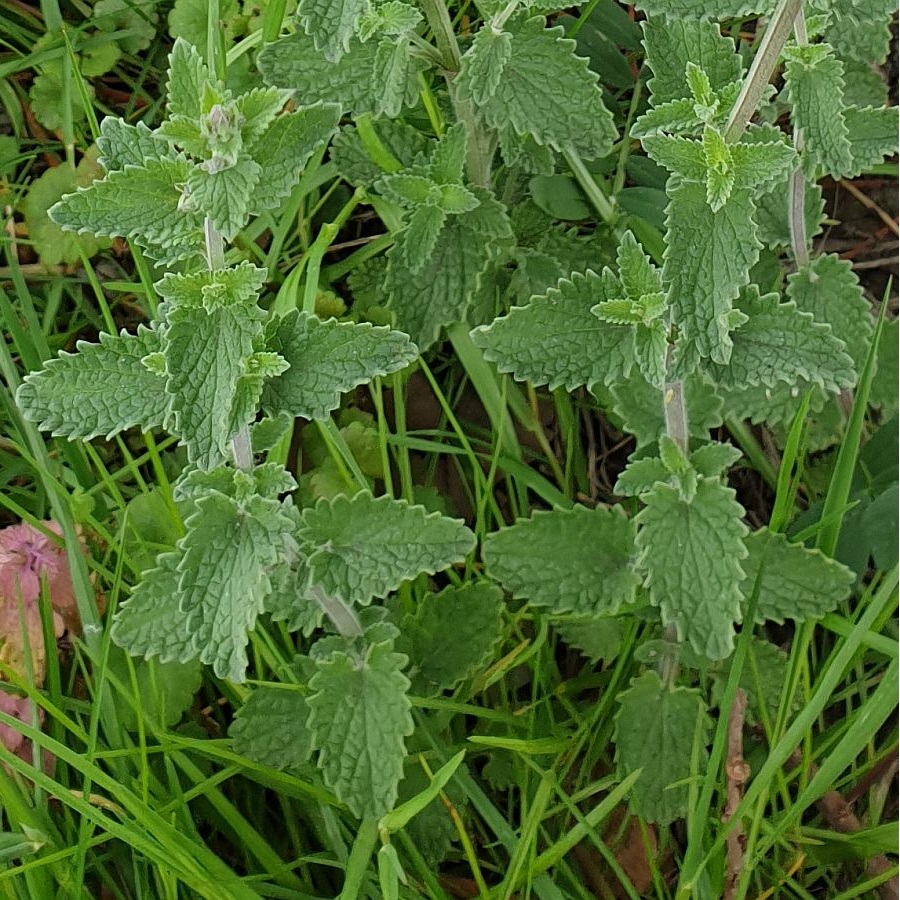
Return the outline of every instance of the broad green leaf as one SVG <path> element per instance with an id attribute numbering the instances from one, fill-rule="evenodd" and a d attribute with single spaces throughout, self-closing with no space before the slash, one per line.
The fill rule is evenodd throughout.
<path id="1" fill-rule="evenodd" d="M 665 825 L 687 815 L 690 789 L 687 778 L 703 775 L 707 760 L 706 745 L 710 725 L 701 695 L 696 691 L 681 687 L 668 689 L 654 672 L 646 672 L 633 680 L 630 688 L 618 696 L 620 707 L 616 717 L 615 741 L 617 769 L 621 779 L 642 768 L 642 773 L 635 784 L 631 804 L 636 814 L 649 821 Z M 701 729 L 700 750 L 696 771 L 692 771 L 695 736 L 698 725 Z"/>
<path id="2" fill-rule="evenodd" d="M 637 535 L 638 567 L 644 570 L 652 604 L 660 608 L 664 624 L 675 624 L 679 640 L 688 641 L 695 651 L 712 659 L 726 658 L 733 649 L 734 623 L 740 621 L 742 597 L 740 585 L 745 575 L 739 562 L 747 556 L 744 540 L 747 530 L 742 521 L 743 509 L 735 500 L 735 492 L 717 480 L 700 478 L 694 498 L 687 503 L 674 488 L 659 483 L 643 498 L 647 506 L 635 518 L 640 527 Z"/>
<path id="3" fill-rule="evenodd" d="M 740 450 L 733 445 L 716 442 L 712 442 L 699 448 L 690 454 L 690 464 L 700 476 L 711 478 L 718 477 L 726 472 L 742 455 Z"/>
<path id="4" fill-rule="evenodd" d="M 329 151 L 329 159 L 335 165 L 342 176 L 354 185 L 369 185 L 385 174 L 384 170 L 373 160 L 355 126 L 345 126 L 339 130 L 332 142 Z M 424 162 L 424 157 L 430 143 L 421 132 L 399 120 L 382 118 L 373 123 L 373 130 L 384 147 L 405 169 Z"/>
<path id="5" fill-rule="evenodd" d="M 17 404 L 26 418 L 52 434 L 87 440 L 102 434 L 108 439 L 126 428 L 141 426 L 144 431 L 167 426 L 171 417 L 171 399 L 165 392 L 165 379 L 145 366 L 140 360 L 161 349 L 159 333 L 139 326 L 137 335 L 129 335 L 123 331 L 118 337 L 101 333 L 99 344 L 78 341 L 75 354 L 61 352 L 58 358 L 48 361 L 43 369 L 26 376 L 16 395 Z"/>
<path id="6" fill-rule="evenodd" d="M 252 151 L 254 144 L 266 131 L 290 98 L 290 92 L 273 87 L 259 87 L 236 97 L 235 105 L 241 119 L 240 128 L 243 145 Z"/>
<path id="7" fill-rule="evenodd" d="M 374 598 L 383 598 L 403 582 L 422 573 L 433 574 L 463 560 L 474 547 L 474 535 L 462 522 L 386 496 L 375 498 L 368 492 L 361 492 L 350 498 L 339 496 L 330 501 L 320 500 L 317 505 L 304 511 L 298 537 L 308 553 L 313 584 L 346 602 L 367 605 Z"/>
<path id="8" fill-rule="evenodd" d="M 234 166 L 211 173 L 195 166 L 189 172 L 187 183 L 191 205 L 210 220 L 226 241 L 232 241 L 248 221 L 250 211 L 262 171 L 260 165 L 248 157 L 240 156 Z"/>
<path id="9" fill-rule="evenodd" d="M 858 371 L 862 369 L 873 334 L 873 322 L 871 310 L 850 262 L 839 258 L 835 253 L 814 257 L 810 262 L 788 277 L 787 297 L 796 303 L 798 309 L 811 314 L 816 322 L 830 324 L 835 335 L 846 343 L 846 348 Z"/>
<path id="10" fill-rule="evenodd" d="M 485 191 L 472 188 L 480 202 L 475 209 L 448 218 L 430 257 L 417 273 L 412 273 L 403 263 L 402 254 L 393 248 L 389 253 L 385 289 L 389 297 L 389 308 L 394 311 L 398 328 L 408 333 L 422 351 L 435 343 L 443 326 L 463 321 L 471 299 L 479 286 L 481 277 L 502 244 L 511 234 L 504 207 Z"/>
<path id="11" fill-rule="evenodd" d="M 283 622 L 288 631 L 299 631 L 306 637 L 310 636 L 317 628 L 321 627 L 325 614 L 323 607 L 313 596 L 310 590 L 310 573 L 305 554 L 301 553 L 300 558 L 291 566 L 281 566 L 271 574 L 272 590 L 265 600 L 265 608 L 275 622 Z"/>
<path id="12" fill-rule="evenodd" d="M 623 236 L 617 251 L 618 276 L 627 298 L 638 301 L 644 296 L 658 294 L 663 288 L 659 272 L 631 232 L 627 230 Z"/>
<path id="13" fill-rule="evenodd" d="M 252 154 L 261 171 L 250 205 L 252 212 L 257 213 L 276 208 L 289 194 L 299 179 L 300 173 L 314 151 L 329 140 L 336 130 L 340 115 L 340 107 L 332 103 L 319 103 L 311 106 L 306 106 L 276 119 L 253 146 Z"/>
<path id="14" fill-rule="evenodd" d="M 749 271 L 758 259 L 760 246 L 754 221 L 755 209 L 750 190 L 733 191 L 728 201 L 718 210 L 710 209 L 704 186 L 692 183 L 673 184 L 671 179 L 667 191 L 670 196 L 666 222 L 668 230 L 663 279 L 669 286 L 669 302 L 681 331 L 682 352 L 687 358 L 710 357 L 714 362 L 727 363 L 731 346 L 728 317 L 739 291 L 749 281 Z"/>
<path id="15" fill-rule="evenodd" d="M 50 218 L 64 229 L 111 237 L 137 238 L 157 259 L 169 261 L 200 255 L 203 246 L 201 214 L 184 207 L 184 189 L 191 167 L 186 159 L 171 159 L 148 160 L 143 168 L 128 168 L 110 173 L 106 178 L 65 197 L 50 210 Z"/>
<path id="16" fill-rule="evenodd" d="M 410 75 L 415 73 L 414 58 L 410 55 L 408 41 L 386 38 L 378 42 L 373 63 L 372 79 L 381 86 L 380 109 L 387 117 L 398 117 L 402 111 L 407 93 Z"/>
<path id="17" fill-rule="evenodd" d="M 653 105 L 657 106 L 670 101 L 679 101 L 691 96 L 687 75 L 688 62 L 700 66 L 708 78 L 712 91 L 717 91 L 741 79 L 742 65 L 733 40 L 722 36 L 718 23 L 678 16 L 674 12 L 669 16 L 653 16 L 642 23 L 644 44 L 648 63 L 654 75 L 647 83 Z"/>
<path id="18" fill-rule="evenodd" d="M 476 105 L 483 106 L 489 102 L 500 86 L 504 70 L 512 55 L 512 36 L 507 32 L 499 32 L 486 25 L 477 32 L 471 46 L 463 56 L 460 80 L 463 92 L 467 92 Z"/>
<path id="19" fill-rule="evenodd" d="M 282 318 L 270 320 L 266 332 L 266 345 L 285 359 L 291 365 L 287 371 L 267 383 L 263 391 L 262 406 L 272 415 L 280 412 L 320 421 L 339 406 L 341 394 L 382 375 L 390 374 L 407 366 L 416 358 L 417 350 L 405 334 L 385 327 L 375 327 L 367 323 L 341 323 L 334 319 L 323 321 L 312 315 L 298 311 L 292 311 Z"/>
<path id="20" fill-rule="evenodd" d="M 259 687 L 254 690 L 238 710 L 228 732 L 235 752 L 244 756 L 256 763 L 278 769 L 300 769 L 305 768 L 312 749 L 312 736 L 307 723 L 311 712 L 305 696 L 296 689 L 276 687 Z"/>
<path id="21" fill-rule="evenodd" d="M 413 693 L 429 696 L 451 689 L 487 664 L 501 634 L 502 591 L 495 585 L 483 581 L 458 587 L 450 586 L 436 594 L 427 594 L 417 607 L 415 615 L 404 617 L 397 647 L 411 659 L 407 673 L 411 680 Z"/>
<path id="22" fill-rule="evenodd" d="M 710 0 L 648 0 L 641 0 L 636 6 L 651 17 L 666 16 L 665 23 L 670 24 L 678 20 L 738 18 L 746 17 L 754 13 L 768 13 L 775 7 L 774 0 Z"/>
<path id="23" fill-rule="evenodd" d="M 137 54 L 150 46 L 156 34 L 157 13 L 155 8 L 159 0 L 98 0 L 92 11 L 92 19 L 100 32 L 117 33 L 117 38 L 123 50 L 130 54 Z"/>
<path id="24" fill-rule="evenodd" d="M 856 574 L 850 569 L 816 549 L 808 548 L 802 544 L 790 543 L 785 535 L 763 528 L 745 537 L 748 556 L 741 564 L 745 574 L 741 589 L 748 603 L 759 579 L 756 619 L 759 623 L 770 619 L 780 623 L 789 618 L 799 621 L 820 617 L 835 608 L 839 602 L 847 598 L 856 580 Z"/>
<path id="25" fill-rule="evenodd" d="M 795 130 L 803 138 L 804 159 L 823 168 L 829 174 L 839 177 L 853 168 L 853 159 L 847 126 L 844 119 L 843 86 L 843 64 L 835 55 L 832 47 L 826 44 L 816 44 L 802 47 L 790 47 L 785 50 L 785 91 L 791 107 L 791 120 Z"/>
<path id="26" fill-rule="evenodd" d="M 167 375 L 166 390 L 171 394 L 176 429 L 187 446 L 189 460 L 205 470 L 228 458 L 228 441 L 233 434 L 231 414 L 239 379 L 245 371 L 245 359 L 253 352 L 253 338 L 263 332 L 258 307 L 238 304 L 217 307 L 212 310 L 179 308 L 170 314 L 165 347 Z"/>
<path id="27" fill-rule="evenodd" d="M 892 0 L 832 0 L 828 4 L 831 14 L 825 33 L 825 40 L 833 46 L 838 56 L 844 60 L 856 60 L 868 66 L 884 64 L 888 56 L 891 37 L 890 23 L 897 10 Z"/>
<path id="28" fill-rule="evenodd" d="M 123 169 L 127 165 L 142 167 L 150 160 L 156 160 L 171 156 L 171 151 L 167 143 L 156 137 L 146 124 L 139 122 L 133 126 L 114 116 L 107 116 L 101 123 L 97 144 L 100 151 L 99 162 L 107 172 Z"/>
<path id="29" fill-rule="evenodd" d="M 407 662 L 406 657 L 393 651 L 393 642 L 383 641 L 367 646 L 364 658 L 335 650 L 328 659 L 317 661 L 317 671 L 310 681 L 311 695 L 307 701 L 311 710 L 309 724 L 318 753 L 317 762 L 326 782 L 357 817 L 381 817 L 393 807 L 397 798 L 397 786 L 402 777 L 405 752 L 404 738 L 414 731 L 407 692 L 409 681 L 401 671 Z"/>
<path id="30" fill-rule="evenodd" d="M 307 34 L 312 37 L 315 47 L 322 52 L 326 59 L 336 64 L 349 49 L 351 39 L 356 37 L 357 28 L 363 15 L 368 10 L 368 0 L 300 0 L 298 7 L 298 17 Z"/>
<path id="31" fill-rule="evenodd" d="M 707 167 L 705 163 L 703 149 L 700 141 L 684 137 L 665 135 L 652 135 L 642 139 L 642 144 L 649 157 L 673 173 L 690 182 L 705 184 L 707 177 Z"/>
<path id="32" fill-rule="evenodd" d="M 733 346 L 729 365 L 714 367 L 717 380 L 726 387 L 741 387 L 758 384 L 773 387 L 780 382 L 794 383 L 799 380 L 818 385 L 827 391 L 835 393 L 856 383 L 853 361 L 844 351 L 844 345 L 828 325 L 816 322 L 811 314 L 799 310 L 794 302 L 780 303 L 777 293 L 760 297 L 758 288 L 754 285 L 743 292 L 738 308 L 749 316 L 749 320 L 732 333 Z"/>
<path id="33" fill-rule="evenodd" d="M 339 63 L 330 62 L 315 46 L 312 38 L 299 30 L 294 34 L 280 39 L 263 47 L 257 59 L 257 64 L 266 82 L 275 86 L 295 91 L 305 104 L 320 100 L 339 105 L 343 111 L 357 115 L 368 113 L 378 115 L 384 110 L 381 84 L 374 77 L 377 42 L 372 41 L 362 44 L 355 40 L 350 40 L 348 52 L 342 56 Z M 416 67 L 411 67 L 404 99 L 404 105 L 413 105 L 418 98 Z"/>
<path id="34" fill-rule="evenodd" d="M 577 649 L 586 659 L 595 664 L 602 660 L 608 663 L 617 657 L 621 647 L 623 635 L 621 620 L 614 617 L 597 616 L 561 619 L 553 622 L 553 627 L 565 643 Z"/>
<path id="35" fill-rule="evenodd" d="M 618 507 L 593 509 L 578 505 L 570 510 L 537 511 L 532 518 L 488 535 L 484 540 L 483 555 L 487 572 L 515 597 L 549 609 L 555 614 L 573 613 L 579 615 L 613 614 L 632 601 L 639 579 L 632 566 L 635 549 L 635 526 Z"/>
<path id="36" fill-rule="evenodd" d="M 430 260 L 446 220 L 446 214 L 439 206 L 423 205 L 417 208 L 410 217 L 408 225 L 398 237 L 395 244 L 398 261 L 414 275 L 419 273 Z"/>
<path id="37" fill-rule="evenodd" d="M 484 350 L 486 359 L 496 363 L 500 372 L 510 372 L 519 380 L 527 380 L 537 385 L 548 384 L 551 390 L 563 385 L 568 390 L 601 382 L 608 384 L 621 380 L 630 371 L 634 356 L 632 327 L 603 322 L 590 310 L 599 303 L 618 296 L 620 285 L 608 269 L 600 276 L 589 270 L 583 275 L 573 274 L 571 281 L 564 279 L 542 296 L 534 297 L 528 305 L 512 308 L 509 314 L 471 332 L 474 342 Z"/>
<path id="38" fill-rule="evenodd" d="M 654 456 L 648 456 L 630 462 L 619 476 L 614 486 L 614 491 L 617 495 L 625 497 L 640 496 L 651 491 L 657 483 L 669 483 L 671 479 L 671 473 L 662 460 Z"/>
<path id="39" fill-rule="evenodd" d="M 168 80 L 166 90 L 168 115 L 182 115 L 198 119 L 202 112 L 201 99 L 205 84 L 211 77 L 209 70 L 195 48 L 182 38 L 177 38 L 169 58 Z"/>
<path id="40" fill-rule="evenodd" d="M 596 74 L 588 68 L 587 60 L 575 55 L 576 42 L 563 37 L 563 28 L 545 28 L 544 17 L 511 20 L 507 25 L 511 36 L 511 49 L 495 89 L 487 96 L 481 85 L 472 83 L 480 67 L 464 66 L 456 80 L 460 92 L 471 97 L 480 96 L 485 100 L 476 107 L 490 126 L 498 129 L 510 126 L 520 135 L 530 134 L 538 144 L 561 151 L 570 145 L 587 158 L 600 158 L 608 154 L 616 137 L 612 116 L 604 105 Z"/>
<path id="41" fill-rule="evenodd" d="M 243 305 L 255 301 L 268 276 L 267 270 L 245 261 L 237 265 L 214 270 L 207 270 L 186 274 L 168 272 L 155 286 L 156 290 L 167 302 L 169 311 L 181 306 L 211 309 L 219 305 Z"/>
<path id="42" fill-rule="evenodd" d="M 270 587 L 266 571 L 276 563 L 277 549 L 294 525 L 281 511 L 277 501 L 255 498 L 245 505 L 217 493 L 211 493 L 196 501 L 196 512 L 186 523 L 187 532 L 179 545 L 183 554 L 177 568 L 181 575 L 178 589 L 180 609 L 186 616 L 192 643 L 201 661 L 212 666 L 216 676 L 238 682 L 244 680 L 247 663 L 246 648 L 248 633 L 253 627 Z"/>
<path id="43" fill-rule="evenodd" d="M 412 32 L 422 19 L 422 15 L 415 7 L 401 0 L 386 0 L 376 7 L 371 7 L 363 14 L 356 34 L 364 43 L 377 33 L 394 36 L 404 36 Z"/>
<path id="44" fill-rule="evenodd" d="M 882 162 L 884 158 L 896 154 L 898 145 L 898 107 L 873 108 L 869 107 L 860 109 L 852 105 L 844 110 L 844 119 L 847 129 L 851 148 L 852 166 L 842 174 L 846 177 L 856 177 L 865 170 Z"/>
<path id="45" fill-rule="evenodd" d="M 695 110 L 695 101 L 689 98 L 667 101 L 649 109 L 635 120 L 630 132 L 632 138 L 643 138 L 666 134 L 679 136 L 694 134 L 698 132 L 702 124 Z"/>

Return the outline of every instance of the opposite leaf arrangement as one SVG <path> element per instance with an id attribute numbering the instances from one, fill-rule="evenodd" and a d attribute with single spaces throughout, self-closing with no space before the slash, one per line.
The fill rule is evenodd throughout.
<path id="1" fill-rule="evenodd" d="M 447 329 L 454 345 L 533 385 L 590 389 L 608 416 L 636 438 L 636 450 L 614 488 L 624 505 L 549 509 L 488 535 L 481 546 L 485 571 L 513 599 L 543 610 L 568 641 L 587 648 L 625 616 L 659 623 L 645 659 L 667 658 L 620 695 L 615 744 L 622 775 L 645 768 L 634 788 L 634 808 L 648 820 L 667 823 L 685 813 L 696 732 L 706 734 L 706 703 L 698 689 L 676 685 L 679 667 L 710 666 L 732 654 L 736 624 L 822 616 L 849 594 L 855 575 L 834 560 L 767 527 L 751 532 L 725 475 L 741 454 L 708 434 L 728 418 L 788 428 L 804 402 L 823 418 L 863 369 L 875 328 L 850 265 L 832 256 L 809 257 L 809 232 L 818 227 L 821 205 L 813 178 L 852 176 L 894 150 L 895 110 L 843 103 L 844 73 L 855 48 L 825 42 L 845 16 L 838 6 L 811 4 L 808 28 L 799 2 L 714 4 L 643 2 L 649 96 L 629 132 L 668 174 L 665 231 L 653 253 L 645 223 L 625 220 L 583 162 L 603 159 L 622 146 L 596 76 L 560 27 L 546 27 L 547 2 L 478 2 L 482 23 L 461 50 L 443 3 L 300 1 L 296 31 L 261 49 L 257 65 L 270 86 L 233 97 L 194 49 L 179 39 L 170 57 L 167 118 L 156 130 L 106 118 L 97 142 L 106 177 L 67 196 L 50 213 L 68 230 L 128 238 L 168 270 L 155 287 L 163 301 L 149 326 L 80 346 L 27 377 L 16 398 L 25 416 L 55 434 L 85 439 L 133 428 L 168 430 L 186 447 L 189 465 L 174 488 L 185 534 L 143 577 L 116 614 L 112 639 L 132 655 L 209 664 L 219 678 L 245 680 L 249 635 L 261 614 L 314 641 L 298 659 L 296 683 L 254 689 L 232 728 L 235 745 L 264 763 L 300 771 L 313 752 L 325 783 L 360 817 L 383 816 L 396 802 L 413 721 L 408 693 L 434 694 L 461 684 L 488 659 L 500 634 L 503 594 L 496 584 L 452 571 L 474 553 L 476 537 L 461 521 L 366 491 L 298 509 L 290 496 L 297 483 L 280 462 L 256 462 L 266 425 L 300 417 L 329 424 L 344 392 L 407 367 Z M 320 319 L 309 309 L 269 314 L 258 304 L 268 273 L 226 249 L 253 217 L 275 211 L 290 196 L 309 157 L 330 143 L 330 162 L 369 199 L 392 235 L 392 248 L 351 275 L 352 290 L 376 290 L 396 328 Z M 589 239 L 551 220 L 527 195 L 534 178 L 557 177 L 561 158 L 585 186 L 605 226 Z M 750 66 L 712 17 L 743 16 L 771 12 L 763 45 Z M 402 582 L 447 570 L 446 587 L 407 609 L 389 599 Z M 438 137 L 430 139 L 401 116 L 422 102 Z M 787 246 L 797 263 L 783 296 L 775 252 Z M 777 96 L 767 84 L 781 58 L 785 85 Z M 794 126 L 793 138 L 774 123 L 785 110 Z M 426 23 L 438 47 L 419 36 Z"/>

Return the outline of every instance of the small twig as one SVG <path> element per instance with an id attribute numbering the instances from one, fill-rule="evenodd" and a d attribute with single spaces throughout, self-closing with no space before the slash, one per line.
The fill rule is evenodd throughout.
<path id="1" fill-rule="evenodd" d="M 747 702 L 747 697 L 743 690 L 737 689 L 729 714 L 727 732 L 726 779 L 726 800 L 722 818 L 725 823 L 731 819 L 743 796 L 743 786 L 750 778 L 750 768 L 743 756 L 743 732 Z M 730 900 L 735 896 L 740 880 L 745 857 L 746 841 L 742 823 L 738 822 L 727 836 L 725 885 L 723 895 L 724 900 Z"/>
<path id="2" fill-rule="evenodd" d="M 887 213 L 881 207 L 849 181 L 842 178 L 839 182 L 840 186 L 853 196 L 856 200 L 866 208 L 875 212 L 889 230 L 895 235 L 900 236 L 900 229 L 896 220 Z"/>

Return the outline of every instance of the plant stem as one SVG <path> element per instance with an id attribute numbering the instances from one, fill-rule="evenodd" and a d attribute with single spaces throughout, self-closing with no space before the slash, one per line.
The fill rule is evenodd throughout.
<path id="1" fill-rule="evenodd" d="M 613 224 L 617 217 L 616 210 L 613 202 L 606 194 L 588 170 L 580 156 L 575 149 L 570 146 L 563 151 L 563 155 L 580 185 L 604 222 L 608 225 Z"/>
<path id="2" fill-rule="evenodd" d="M 798 268 L 809 264 L 808 240 L 806 231 L 805 210 L 806 182 L 802 167 L 799 163 L 791 174 L 788 200 L 789 222 L 792 249 Z M 794 35 L 799 46 L 808 45 L 808 35 L 802 6 L 796 16 L 794 24 Z M 795 130 L 793 137 L 794 148 L 799 156 L 803 149 L 803 136 L 799 130 Z"/>
<path id="3" fill-rule="evenodd" d="M 680 379 L 665 383 L 664 394 L 664 410 L 666 429 L 667 434 L 686 455 L 688 450 L 688 426 L 684 395 L 684 384 Z"/>
<path id="4" fill-rule="evenodd" d="M 323 591 L 321 587 L 314 585 L 311 589 L 312 595 L 340 635 L 349 638 L 359 637 L 363 635 L 363 629 L 360 622 L 353 609 L 337 597 L 330 596 Z"/>

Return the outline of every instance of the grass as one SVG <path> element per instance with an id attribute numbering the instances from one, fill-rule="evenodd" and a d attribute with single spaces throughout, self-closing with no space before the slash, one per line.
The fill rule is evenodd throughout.
<path id="1" fill-rule="evenodd" d="M 752 703 L 751 782 L 728 825 L 718 818 L 725 787 L 727 714 L 745 672 L 759 684 L 762 663 L 746 628 L 730 667 L 717 673 L 719 714 L 708 763 L 692 774 L 693 811 L 684 826 L 662 831 L 624 816 L 631 782 L 617 776 L 612 744 L 617 695 L 641 668 L 634 652 L 653 626 L 637 619 L 625 627 L 616 658 L 596 666 L 566 646 L 545 616 L 511 604 L 505 613 L 503 642 L 492 665 L 448 697 L 412 699 L 420 741 L 409 762 L 432 774 L 466 751 L 429 812 L 428 826 L 450 849 L 438 869 L 412 820 L 383 835 L 372 820 L 359 823 L 313 778 L 256 764 L 232 750 L 227 725 L 249 689 L 204 674 L 190 710 L 173 722 L 161 715 L 152 689 L 140 686 L 135 666 L 109 642 L 109 615 L 165 539 L 182 528 L 170 490 L 181 460 L 171 438 L 146 433 L 85 446 L 48 438 L 22 419 L 11 400 L 21 375 L 77 338 L 132 325 L 156 308 L 152 270 L 139 254 L 107 253 L 44 272 L 24 259 L 30 238 L 4 239 L 0 286 L 2 405 L 0 409 L 0 500 L 5 522 L 53 520 L 61 525 L 83 630 L 68 654 L 49 653 L 46 683 L 3 670 L 11 686 L 34 701 L 44 717 L 27 725 L 1 712 L 0 722 L 33 742 L 33 757 L 24 760 L 0 744 L 0 896 L 12 898 L 282 898 L 383 896 L 378 868 L 397 862 L 406 876 L 400 897 L 575 898 L 605 896 L 676 898 L 721 896 L 726 835 L 740 818 L 747 832 L 741 897 L 874 897 L 898 867 L 865 874 L 865 848 L 896 851 L 894 791 L 898 734 L 895 718 L 897 570 L 871 573 L 858 598 L 826 619 L 780 636 L 791 643 L 787 674 L 770 716 L 762 685 Z M 569 506 L 592 490 L 584 473 L 597 453 L 583 419 L 594 414 L 588 396 L 540 395 L 489 371 L 462 328 L 451 331 L 447 355 L 431 354 L 415 373 L 377 382 L 359 400 L 370 408 L 385 491 L 412 501 L 452 491 L 479 537 L 543 505 Z M 84 3 L 61 6 L 0 0 L 0 119 L 21 142 L 13 176 L 0 183 L 5 205 L 16 210 L 46 165 L 73 165 L 106 113 L 153 118 L 158 113 L 165 40 L 161 29 L 144 52 L 122 56 L 108 81 L 125 86 L 123 100 L 88 95 L 77 55 L 92 46 Z M 315 307 L 317 272 L 338 283 L 390 239 L 359 232 L 358 203 L 322 157 L 312 162 L 278 220 L 262 216 L 241 245 L 269 269 L 275 305 Z M 868 366 L 840 446 L 824 459 L 830 473 L 822 492 L 807 477 L 815 461 L 804 451 L 805 419 L 799 415 L 775 467 L 746 425 L 732 431 L 774 493 L 770 525 L 784 531 L 797 516 L 801 496 L 825 501 L 816 543 L 832 554 L 851 504 L 859 444 L 878 427 L 865 403 L 874 368 Z M 277 625 L 265 624 L 251 637 L 251 671 L 255 681 L 293 683 L 295 640 Z M 31 124 L 26 79 L 55 62 L 65 67 L 60 128 L 52 135 Z M 347 485 L 368 482 L 338 422 L 320 429 L 326 452 Z M 854 810 L 864 826 L 855 836 L 837 832 L 817 804 L 829 790 L 856 796 Z M 602 219 L 610 203 L 580 159 L 569 160 Z M 286 3 L 268 4 L 262 27 L 266 40 L 278 33 Z M 429 587 L 423 578 L 401 590 L 400 603 L 414 603 Z M 366 240 L 341 258 L 328 253 L 333 240 Z M 52 639 L 52 615 L 46 595 L 41 603 L 46 635 Z M 292 448 L 283 440 L 269 456 L 284 462 Z M 256 40 L 247 37 L 228 54 L 231 63 Z M 473 395 L 486 411 L 480 423 L 471 413 Z M 79 533 L 88 536 L 89 555 L 79 553 Z M 79 97 L 90 113 L 81 121 L 76 114 Z M 417 428 L 425 407 L 434 422 Z"/>

